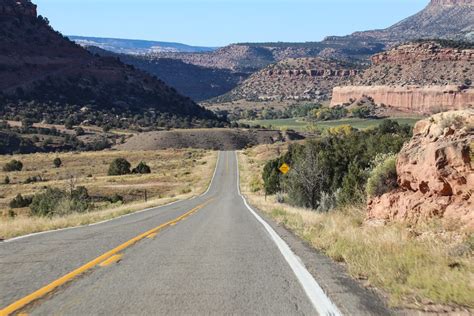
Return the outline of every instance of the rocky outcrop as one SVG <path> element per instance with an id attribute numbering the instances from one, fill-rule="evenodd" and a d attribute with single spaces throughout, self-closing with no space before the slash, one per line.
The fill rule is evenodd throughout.
<path id="1" fill-rule="evenodd" d="M 217 102 L 224 102 L 240 100 L 255 101 L 279 101 L 283 100 L 312 101 L 321 101 L 329 99 L 332 91 L 333 87 L 348 79 L 357 75 L 362 70 L 361 65 L 347 62 L 329 60 L 315 57 L 316 58 L 290 58 L 269 66 L 251 76 L 240 85 L 228 93 L 216 99 Z"/>
<path id="2" fill-rule="evenodd" d="M 448 110 L 463 109 L 474 107 L 474 88 L 461 89 L 459 86 L 365 86 L 347 86 L 345 87 L 335 87 L 333 91 L 331 105 L 337 105 L 346 103 L 366 97 L 372 98 L 374 103 L 380 105 L 385 105 L 399 111 L 426 114 L 430 114 Z"/>
<path id="3" fill-rule="evenodd" d="M 399 189 L 375 198 L 369 201 L 367 219 L 371 221 L 402 221 L 413 224 L 432 219 L 441 219 L 443 223 L 451 228 L 462 228 L 472 232 L 474 228 L 474 163 L 473 159 L 474 141 L 474 111 L 469 110 L 440 113 L 419 122 L 415 125 L 413 138 L 402 149 L 397 158 L 397 169 Z"/>
<path id="4" fill-rule="evenodd" d="M 37 17 L 37 11 L 36 6 L 28 0 L 0 0 L 0 16 L 22 16 Z"/>
<path id="5" fill-rule="evenodd" d="M 471 0 L 431 0 L 430 5 L 435 6 L 457 6 L 461 5 L 474 6 L 474 2 Z"/>
<path id="6" fill-rule="evenodd" d="M 470 45 L 455 47 L 456 43 L 441 41 L 426 41 L 401 45 L 387 52 L 377 54 L 372 57 L 372 65 L 358 76 L 352 78 L 347 86 L 334 88 L 333 92 L 332 105 L 344 104 L 359 99 L 364 96 L 372 98 L 376 104 L 384 104 L 397 110 L 430 114 L 439 112 L 441 110 L 450 110 L 470 108 L 474 105 L 474 91 L 472 87 L 474 52 Z"/>
<path id="7" fill-rule="evenodd" d="M 373 65 L 385 64 L 388 63 L 409 64 L 419 62 L 440 62 L 444 61 L 463 62 L 468 62 L 474 60 L 474 49 L 445 48 L 434 42 L 425 42 L 423 43 L 419 43 L 402 45 L 392 50 L 374 55 L 371 59 Z"/>

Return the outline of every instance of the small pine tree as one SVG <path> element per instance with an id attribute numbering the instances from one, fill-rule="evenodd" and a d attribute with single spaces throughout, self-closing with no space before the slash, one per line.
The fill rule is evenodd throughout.
<path id="1" fill-rule="evenodd" d="M 30 197 L 24 197 L 20 194 L 19 194 L 12 200 L 11 200 L 9 204 L 10 208 L 21 208 L 29 206 L 32 202 L 32 198 Z"/>
<path id="2" fill-rule="evenodd" d="M 76 136 L 81 136 L 85 134 L 85 132 L 83 128 L 81 127 L 77 127 L 75 130 Z"/>
<path id="3" fill-rule="evenodd" d="M 7 175 L 4 180 L 4 184 L 8 185 L 9 183 L 10 185 L 10 179 Z"/>
<path id="4" fill-rule="evenodd" d="M 110 176 L 114 176 L 121 175 L 130 174 L 130 169 L 131 165 L 126 159 L 122 158 L 117 158 L 110 164 L 108 172 L 109 177 Z"/>
<path id="5" fill-rule="evenodd" d="M 341 190 L 338 195 L 338 205 L 364 204 L 366 199 L 365 192 L 365 183 L 368 175 L 366 171 L 361 169 L 354 161 L 349 164 L 347 175 L 343 178 Z"/>
<path id="6" fill-rule="evenodd" d="M 140 162 L 132 171 L 132 173 L 143 174 L 147 174 L 151 173 L 151 168 L 143 162 Z"/>
<path id="7" fill-rule="evenodd" d="M 5 165 L 3 168 L 3 171 L 7 172 L 16 171 L 21 171 L 23 167 L 23 165 L 21 161 L 16 160 L 12 160 L 6 164 Z"/>
<path id="8" fill-rule="evenodd" d="M 54 159 L 53 162 L 54 166 L 57 168 L 61 167 L 62 163 L 61 159 L 58 157 Z"/>

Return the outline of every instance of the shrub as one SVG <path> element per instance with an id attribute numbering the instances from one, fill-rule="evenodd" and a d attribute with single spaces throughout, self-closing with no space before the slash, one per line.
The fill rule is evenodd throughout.
<path id="1" fill-rule="evenodd" d="M 66 120 L 64 125 L 66 129 L 71 130 L 74 128 L 74 122 L 70 119 L 69 118 L 67 119 Z"/>
<path id="2" fill-rule="evenodd" d="M 380 196 L 394 189 L 398 186 L 397 182 L 396 161 L 396 155 L 387 155 L 385 159 L 372 170 L 368 179 L 366 187 L 367 195 L 370 197 Z"/>
<path id="3" fill-rule="evenodd" d="M 250 188 L 251 192 L 257 192 L 261 190 L 262 186 L 262 182 L 261 178 L 257 175 L 254 175 L 250 181 Z"/>
<path id="4" fill-rule="evenodd" d="M 21 171 L 23 167 L 23 165 L 21 161 L 16 160 L 12 160 L 6 164 L 5 165 L 3 168 L 3 171 L 8 172 L 17 171 Z"/>
<path id="5" fill-rule="evenodd" d="M 7 175 L 4 180 L 4 184 L 8 185 L 9 183 L 10 185 L 10 179 Z"/>
<path id="6" fill-rule="evenodd" d="M 338 199 L 339 189 L 337 192 L 331 193 L 321 192 L 321 196 L 318 208 L 317 209 L 318 212 L 323 212 L 321 213 L 327 212 L 335 208 L 336 208 Z"/>
<path id="7" fill-rule="evenodd" d="M 76 137 L 77 136 L 81 136 L 85 134 L 85 132 L 83 128 L 81 127 L 77 127 L 75 130 Z"/>
<path id="8" fill-rule="evenodd" d="M 108 132 L 112 129 L 112 126 L 108 125 L 104 125 L 103 128 L 103 132 L 107 133 Z"/>
<path id="9" fill-rule="evenodd" d="M 395 153 L 399 151 L 405 141 L 409 139 L 412 130 L 407 126 L 401 126 L 395 122 L 386 120 L 377 128 L 362 131 L 352 130 L 348 133 L 336 131 L 332 133 L 327 133 L 322 137 L 306 141 L 304 145 L 295 144 L 290 146 L 287 153 L 277 159 L 270 161 L 265 165 L 262 176 L 266 193 L 273 194 L 278 193 L 282 187 L 288 195 L 288 202 L 297 206 L 301 206 L 324 211 L 332 208 L 335 196 L 338 205 L 350 205 L 364 203 L 367 198 L 367 181 L 372 169 L 374 158 L 378 155 Z M 282 175 L 277 169 L 284 161 L 293 168 L 288 175 Z M 383 180 L 389 188 L 396 185 L 396 175 L 392 178 L 388 178 Z"/>
<path id="10" fill-rule="evenodd" d="M 143 162 L 140 162 L 132 171 L 132 173 L 139 174 L 147 174 L 151 173 L 151 171 L 150 167 Z"/>
<path id="11" fill-rule="evenodd" d="M 10 208 L 23 208 L 29 206 L 32 202 L 32 198 L 30 197 L 24 197 L 20 194 L 19 194 L 12 200 L 11 200 L 9 204 Z"/>
<path id="12" fill-rule="evenodd" d="M 59 168 L 62 164 L 62 162 L 60 158 L 58 157 L 59 158 L 55 158 L 53 161 L 53 165 L 57 168 Z"/>
<path id="13" fill-rule="evenodd" d="M 279 165 L 279 160 L 274 160 L 276 161 L 271 161 L 265 165 L 263 172 L 262 177 L 264 181 L 264 187 L 266 194 L 272 195 L 280 191 L 280 174 L 278 170 Z"/>
<path id="14" fill-rule="evenodd" d="M 30 207 L 32 214 L 38 216 L 44 216 L 63 215 L 75 212 L 83 212 L 89 209 L 90 205 L 90 199 L 86 187 L 79 187 L 71 192 L 67 192 L 59 189 L 48 187 L 44 193 L 36 194 L 33 198 Z"/>
<path id="15" fill-rule="evenodd" d="M 55 211 L 60 201 L 66 197 L 65 192 L 58 189 L 52 188 L 47 188 L 46 192 L 37 194 L 34 196 L 30 207 L 32 214 L 38 216 L 43 216 L 52 215 Z"/>
<path id="16" fill-rule="evenodd" d="M 39 176 L 31 176 L 27 178 L 24 182 L 26 184 L 34 183 L 43 181 L 43 178 L 42 177 L 38 175 Z"/>
<path id="17" fill-rule="evenodd" d="M 368 176 L 366 171 L 359 168 L 356 163 L 352 162 L 349 165 L 347 174 L 344 176 L 338 197 L 338 204 L 341 205 L 362 204 L 366 202 L 365 185 Z"/>
<path id="18" fill-rule="evenodd" d="M 123 203 L 124 199 L 123 196 L 122 196 L 118 194 L 114 194 L 113 196 L 109 198 L 109 201 L 114 204 L 119 202 Z"/>
<path id="19" fill-rule="evenodd" d="M 325 181 L 327 177 L 326 170 L 323 165 L 322 161 L 316 148 L 311 146 L 306 146 L 303 152 L 293 164 L 292 169 L 289 173 L 284 184 L 285 189 L 287 189 L 289 197 L 292 203 L 297 206 L 306 207 L 316 210 L 320 203 L 321 194 L 324 190 L 326 183 Z"/>
<path id="20" fill-rule="evenodd" d="M 122 158 L 117 158 L 112 161 L 112 162 L 109 167 L 108 174 L 109 176 L 113 176 L 130 174 L 130 169 L 131 165 L 126 159 Z"/>

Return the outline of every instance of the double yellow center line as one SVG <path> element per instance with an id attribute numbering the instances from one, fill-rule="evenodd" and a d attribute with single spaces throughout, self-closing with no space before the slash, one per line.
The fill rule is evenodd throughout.
<path id="1" fill-rule="evenodd" d="M 60 286 L 70 281 L 74 278 L 102 263 L 105 266 L 113 262 L 116 258 L 120 259 L 122 255 L 116 255 L 121 251 L 133 245 L 143 239 L 149 237 L 154 237 L 161 230 L 167 227 L 172 226 L 201 209 L 212 201 L 212 198 L 206 201 L 180 216 L 170 221 L 160 225 L 150 230 L 135 237 L 113 249 L 105 253 L 93 260 L 36 291 L 11 304 L 0 311 L 0 316 L 4 316 L 9 315 L 19 310 L 34 301 L 44 296 Z M 112 261 L 111 257 L 115 257 Z"/>

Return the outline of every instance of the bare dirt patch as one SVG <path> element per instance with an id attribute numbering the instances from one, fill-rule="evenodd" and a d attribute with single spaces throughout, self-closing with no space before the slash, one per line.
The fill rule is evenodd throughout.
<path id="1" fill-rule="evenodd" d="M 193 129 L 190 130 L 156 131 L 137 134 L 133 136 L 124 143 L 115 147 L 120 150 L 127 150 L 131 151 L 138 150 L 152 150 L 172 148 L 180 149 L 185 148 L 211 149 L 218 150 L 234 150 L 249 147 L 260 144 L 272 144 L 278 142 L 283 142 L 289 140 L 302 138 L 299 134 L 292 132 L 285 132 L 273 130 L 243 129 Z"/>

